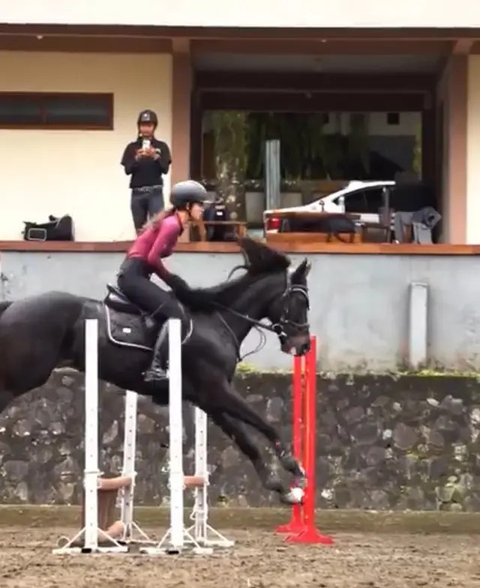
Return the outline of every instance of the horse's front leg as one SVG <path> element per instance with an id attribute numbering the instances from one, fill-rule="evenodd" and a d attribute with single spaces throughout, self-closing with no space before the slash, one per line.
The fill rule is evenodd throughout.
<path id="1" fill-rule="evenodd" d="M 211 411 L 209 415 L 213 422 L 237 445 L 240 450 L 251 462 L 264 488 L 271 491 L 278 493 L 283 500 L 289 491 L 278 477 L 268 466 L 262 456 L 258 448 L 249 437 L 247 430 L 244 425 L 221 412 L 217 411 Z"/>
<path id="2" fill-rule="evenodd" d="M 216 413 L 224 413 L 230 417 L 229 421 L 231 427 L 232 419 L 238 420 L 253 427 L 262 434 L 270 441 L 283 468 L 295 477 L 296 481 L 295 487 L 288 491 L 282 490 L 282 500 L 290 504 L 300 502 L 303 497 L 303 493 L 297 486 L 301 487 L 305 486 L 305 472 L 293 455 L 290 450 L 280 437 L 275 428 L 246 403 L 244 399 L 238 395 L 227 381 L 223 380 L 221 386 L 215 389 L 215 393 L 210 392 L 206 398 L 206 405 L 204 409 L 214 419 Z M 246 433 L 241 434 L 243 441 L 248 438 Z M 238 434 L 238 428 L 234 431 Z M 250 446 L 249 451 L 253 451 Z"/>

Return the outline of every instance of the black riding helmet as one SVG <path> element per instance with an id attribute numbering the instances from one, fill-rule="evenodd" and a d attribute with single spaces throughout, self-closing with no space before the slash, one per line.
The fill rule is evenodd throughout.
<path id="1" fill-rule="evenodd" d="M 193 180 L 187 180 L 176 183 L 172 188 L 170 196 L 170 201 L 173 207 L 179 210 L 185 210 L 190 205 L 196 203 L 203 204 L 207 202 L 207 191 L 200 183 Z"/>
<path id="2" fill-rule="evenodd" d="M 138 126 L 142 123 L 153 123 L 156 128 L 158 124 L 158 119 L 156 113 L 149 109 L 147 109 L 140 112 L 137 121 L 137 126 Z"/>

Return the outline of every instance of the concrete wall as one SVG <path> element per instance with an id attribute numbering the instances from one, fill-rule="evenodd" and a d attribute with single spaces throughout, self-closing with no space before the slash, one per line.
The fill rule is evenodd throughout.
<path id="1" fill-rule="evenodd" d="M 4 203 L 0 217 L 0 240 L 22 239 L 23 221 L 46 222 L 50 213 L 58 216 L 68 213 L 74 218 L 76 241 L 107 241 L 128 239 L 135 236 L 130 210 L 129 178 L 125 174 L 120 162 L 126 144 L 136 138 L 136 121 L 139 111 L 145 108 L 153 108 L 159 115 L 159 126 L 156 134 L 171 146 L 172 104 L 172 67 L 170 55 L 159 54 L 153 55 L 8 52 L 0 52 L 0 91 L 59 92 L 106 92 L 114 94 L 114 127 L 112 131 L 82 130 L 0 130 L 0 158 L 2 169 L 16 172 L 4 174 L 2 184 Z M 168 195 L 169 179 L 167 175 L 165 191 Z"/>
<path id="2" fill-rule="evenodd" d="M 311 329 L 319 338 L 319 369 L 336 371 L 365 369 L 377 371 L 394 370 L 404 365 L 408 348 L 409 289 L 412 282 L 419 282 L 428 284 L 427 345 L 428 358 L 431 365 L 451 369 L 480 370 L 480 319 L 478 267 L 480 262 L 476 256 L 431 256 L 311 254 L 312 271 L 309 279 L 311 304 Z M 51 289 L 63 290 L 82 295 L 104 298 L 106 282 L 113 280 L 124 254 L 99 253 L 2 252 L 0 259 L 0 299 L 15 299 Z M 166 262 L 172 271 L 181 273 L 192 286 L 212 285 L 226 279 L 230 270 L 243 259 L 237 254 L 176 253 Z M 262 369 L 291 368 L 291 357 L 281 353 L 275 336 L 268 333 L 266 347 L 245 361 Z M 242 353 L 255 349 L 261 340 L 254 330 L 243 344 Z M 291 258 L 297 263 L 304 256 L 296 255 Z"/>
<path id="3" fill-rule="evenodd" d="M 333 3 L 320 3 L 316 0 L 299 0 L 294 3 L 275 0 L 246 0 L 242 3 L 230 3 L 228 10 L 219 10 L 216 0 L 208 0 L 199 4 L 197 0 L 178 0 L 167 7 L 163 2 L 160 10 L 158 0 L 138 0 L 134 3 L 116 3 L 113 8 L 109 0 L 100 0 L 94 3 L 66 3 L 62 0 L 18 0 L 14 3 L 3 3 L 0 12 L 0 23 L 107 24 L 179 26 L 218 27 L 304 27 L 308 28 L 323 27 L 353 28 L 364 27 L 447 27 L 480 27 L 480 5 L 473 0 L 405 0 L 392 10 L 390 3 L 383 0 L 366 0 L 360 3 L 355 0 L 339 0 Z"/>

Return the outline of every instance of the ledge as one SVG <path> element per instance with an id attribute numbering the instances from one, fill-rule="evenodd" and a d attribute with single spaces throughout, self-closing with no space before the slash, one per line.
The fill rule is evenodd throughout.
<path id="1" fill-rule="evenodd" d="M 424 245 L 410 244 L 364 243 L 353 244 L 339 243 L 328 243 L 286 242 L 285 244 L 277 243 L 270 245 L 287 253 L 310 254 L 385 255 L 402 255 L 455 256 L 480 255 L 480 245 L 457 244 L 459 245 L 443 244 Z M 101 252 L 105 253 L 126 252 L 132 241 L 101 242 L 64 242 L 0 241 L 0 251 L 35 252 Z M 239 253 L 239 246 L 233 242 L 205 242 L 178 243 L 174 251 L 178 252 L 201 253 Z"/>
<path id="2" fill-rule="evenodd" d="M 50 241 L 46 242 L 24 241 L 0 241 L 0 252 L 5 251 L 32 251 L 55 252 L 118 252 L 125 253 L 132 243 L 132 241 L 96 242 L 84 242 Z M 240 250 L 236 243 L 228 242 L 193 242 L 191 243 L 178 243 L 174 251 L 181 252 L 206 252 L 235 253 Z"/>

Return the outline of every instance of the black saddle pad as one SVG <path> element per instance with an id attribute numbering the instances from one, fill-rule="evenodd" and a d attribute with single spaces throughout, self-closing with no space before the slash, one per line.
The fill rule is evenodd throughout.
<path id="1" fill-rule="evenodd" d="M 106 317 L 107 332 L 109 340 L 113 343 L 117 345 L 152 351 L 161 325 L 161 323 L 156 322 L 151 319 L 140 316 L 118 311 L 104 305 Z"/>

